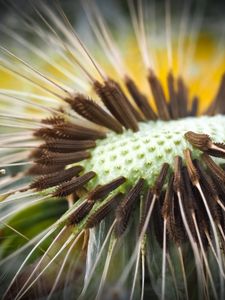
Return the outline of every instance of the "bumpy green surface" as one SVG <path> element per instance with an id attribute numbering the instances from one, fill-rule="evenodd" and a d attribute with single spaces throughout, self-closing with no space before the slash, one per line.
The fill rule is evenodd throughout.
<path id="1" fill-rule="evenodd" d="M 92 157 L 82 163 L 86 171 L 94 170 L 97 175 L 96 179 L 92 181 L 91 185 L 104 184 L 112 180 L 121 175 L 126 177 L 131 184 L 141 177 L 145 178 L 150 185 L 153 183 L 160 170 L 162 164 L 166 162 L 173 165 L 175 155 L 183 156 L 183 150 L 188 147 L 192 150 L 194 157 L 198 157 L 201 153 L 192 147 L 184 138 L 184 134 L 188 131 L 193 131 L 199 133 L 204 133 L 209 134 L 213 141 L 218 142 L 225 142 L 225 117 L 219 115 L 212 117 L 203 116 L 197 118 L 191 117 L 183 119 L 170 121 L 151 121 L 139 124 L 139 131 L 135 133 L 129 130 L 123 132 L 123 134 L 109 133 L 106 139 L 97 141 L 97 146 L 91 152 Z"/>

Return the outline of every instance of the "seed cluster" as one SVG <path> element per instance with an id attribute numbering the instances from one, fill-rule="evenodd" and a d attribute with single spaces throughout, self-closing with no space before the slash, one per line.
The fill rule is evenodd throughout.
<path id="1" fill-rule="evenodd" d="M 170 1 L 165 2 L 165 36 L 169 70 L 165 89 L 155 70 L 155 56 L 161 55 L 161 51 L 149 54 L 147 33 L 149 24 L 145 27 L 143 5 L 142 1 L 127 1 L 143 64 L 142 69 L 146 72 L 145 80 L 151 92 L 152 100 L 146 96 L 131 76 L 108 27 L 93 0 L 82 1 L 89 23 L 107 57 L 121 78 L 115 79 L 102 68 L 103 60 L 98 61 L 90 54 L 57 2 L 51 9 L 44 3 L 32 4 L 36 15 L 34 20 L 15 6 L 21 18 L 17 17 L 28 31 L 34 31 L 41 43 L 35 45 L 4 26 L 1 31 L 29 50 L 58 73 L 52 74 L 40 70 L 4 47 L 0 47 L 2 55 L 1 67 L 51 95 L 54 99 L 41 95 L 1 89 L 1 97 L 27 105 L 32 110 L 45 113 L 45 119 L 33 118 L 29 115 L 4 111 L 4 101 L 0 117 L 1 123 L 10 131 L 0 135 L 3 140 L 3 154 L 0 176 L 6 174 L 1 184 L 8 191 L 0 196 L 3 207 L 0 221 L 4 226 L 0 236 L 8 236 L 4 231 L 6 227 L 27 242 L 0 261 L 2 267 L 6 261 L 11 273 L 11 258 L 18 257 L 17 268 L 22 250 L 29 250 L 28 254 L 16 272 L 1 278 L 10 280 L 2 299 L 46 298 L 66 296 L 68 291 L 72 298 L 87 299 L 156 299 L 225 299 L 225 104 L 225 74 L 221 79 L 218 90 L 207 109 L 201 113 L 199 96 L 190 96 L 190 91 L 182 75 L 177 76 L 171 71 L 176 64 L 176 69 L 185 74 L 190 71 L 189 59 L 193 56 L 198 56 L 192 43 L 198 44 L 198 28 L 202 18 L 195 20 L 187 38 L 188 14 L 194 11 L 193 3 L 184 6 L 184 13 L 179 22 L 178 48 L 174 53 Z M 46 282 L 46 292 L 32 293 L 33 286 L 53 263 Z M 16 242 L 13 237 L 1 242 L 1 257 L 10 248 L 15 249 Z M 25 226 L 24 217 L 36 211 L 36 204 L 41 217 L 28 218 L 29 226 Z M 42 42 L 52 45 L 54 53 L 48 56 L 42 46 Z M 33 264 L 32 260 L 37 250 L 44 254 Z M 77 91 L 83 91 L 92 88 L 93 98 Z M 15 174 L 13 179 L 7 176 L 9 166 Z M 49 215 L 46 211 L 52 203 L 56 203 Z M 43 231 L 34 238 L 30 238 L 32 232 Z M 77 67 L 85 78 L 77 78 Z M 61 103 L 60 107 L 53 106 L 57 98 Z M 185 60 L 181 52 L 187 44 Z M 64 82 L 54 78 L 59 72 Z M 25 172 L 16 172 L 21 166 L 23 170 L 28 166 Z M 38 227 L 23 229 L 36 223 Z M 63 204 L 63 214 L 57 203 Z M 201 5 L 196 5 L 196 12 L 200 11 Z M 145 288 L 145 283 L 150 283 L 150 288 Z M 165 67 L 163 60 L 159 66 Z M 111 284 L 116 277 L 116 285 Z M 84 287 L 80 291 L 80 281 Z M 150 4 L 151 11 L 155 5 Z M 14 213 L 18 213 L 14 220 Z"/>
<path id="2" fill-rule="evenodd" d="M 207 214 L 207 210 L 202 203 L 201 198 L 207 193 L 207 204 L 212 208 L 211 212 L 223 229 L 224 185 L 225 180 L 224 171 L 219 164 L 209 156 L 216 156 L 219 163 L 224 156 L 225 147 L 223 138 L 225 122 L 222 115 L 212 116 L 219 105 L 221 91 L 224 87 L 224 78 L 214 101 L 214 110 L 208 108 L 207 115 L 196 118 L 198 104 L 198 100 L 194 98 L 189 108 L 188 90 L 181 78 L 175 79 L 172 73 L 168 73 L 168 86 L 169 96 L 167 100 L 161 84 L 151 69 L 148 76 L 149 84 L 152 91 L 157 111 L 153 109 L 145 95 L 141 93 L 132 79 L 126 76 L 125 83 L 132 99 L 131 101 L 116 81 L 109 79 L 102 83 L 95 81 L 92 86 L 103 103 L 98 103 L 81 94 L 77 94 L 72 98 L 64 98 L 73 110 L 83 118 L 93 123 L 92 128 L 84 123 L 80 123 L 57 114 L 42 122 L 47 126 L 36 131 L 35 136 L 45 141 L 41 146 L 30 154 L 35 163 L 27 173 L 39 175 L 30 186 L 40 191 L 54 186 L 53 197 L 65 197 L 74 194 L 74 199 L 78 200 L 81 193 L 84 198 L 83 202 L 69 215 L 67 225 L 77 224 L 86 218 L 86 229 L 95 226 L 114 210 L 116 221 L 114 230 L 116 237 L 122 236 L 128 226 L 132 211 L 141 197 L 145 197 L 140 225 L 140 235 L 144 226 L 151 205 L 153 204 L 153 216 L 156 237 L 161 245 L 163 240 L 163 220 L 166 220 L 169 237 L 179 244 L 188 238 L 181 211 L 184 210 L 190 230 L 197 243 L 197 234 L 194 222 L 195 218 L 201 232 L 200 237 L 206 242 L 205 230 L 210 234 L 209 220 Z"/>

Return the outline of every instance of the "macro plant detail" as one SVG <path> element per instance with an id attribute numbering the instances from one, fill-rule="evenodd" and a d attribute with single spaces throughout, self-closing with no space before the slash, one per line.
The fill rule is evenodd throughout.
<path id="1" fill-rule="evenodd" d="M 183 66 L 181 57 L 177 64 L 182 68 L 177 72 L 173 66 L 173 42 L 171 34 L 171 2 L 166 0 L 166 35 L 168 66 L 166 73 L 166 84 L 162 81 L 152 49 L 148 47 L 143 2 L 129 0 L 128 5 L 140 55 L 143 64 L 142 75 L 151 94 L 150 100 L 138 77 L 129 72 L 119 46 L 97 6 L 90 1 L 84 1 L 83 7 L 96 40 L 102 48 L 100 59 L 93 49 L 89 49 L 75 30 L 59 4 L 55 3 L 53 8 L 41 2 L 32 6 L 38 21 L 14 7 L 18 20 L 39 39 L 50 44 L 54 50 L 52 55 L 7 27 L 2 26 L 1 31 L 10 38 L 16 39 L 19 44 L 44 63 L 42 70 L 34 59 L 20 57 L 7 47 L 1 46 L 2 59 L 0 65 L 4 71 L 32 85 L 34 90 L 23 91 L 0 89 L 1 104 L 0 108 L 2 156 L 0 160 L 0 189 L 1 221 L 0 264 L 2 274 L 1 292 L 4 299 L 162 299 L 224 299 L 225 291 L 225 116 L 225 75 L 221 74 L 213 99 L 201 110 L 201 95 L 190 95 L 191 86 L 182 73 Z M 19 111 L 11 112 L 10 101 L 14 101 L 15 107 Z M 106 68 L 104 55 L 114 71 Z M 182 28 L 180 39 L 184 45 L 185 33 Z M 71 79 L 75 88 L 69 85 Z M 186 27 L 182 20 L 181 28 Z"/>

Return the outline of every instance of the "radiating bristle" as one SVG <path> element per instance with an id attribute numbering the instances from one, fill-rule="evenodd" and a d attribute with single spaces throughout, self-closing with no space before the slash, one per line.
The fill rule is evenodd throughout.
<path id="1" fill-rule="evenodd" d="M 27 175 L 45 175 L 57 172 L 57 171 L 65 169 L 64 168 L 64 166 L 58 164 L 54 165 L 47 165 L 39 164 L 35 164 L 31 166 L 26 172 Z"/>
<path id="2" fill-rule="evenodd" d="M 54 115 L 45 119 L 42 119 L 42 123 L 44 124 L 53 125 L 57 125 L 62 124 L 66 121 L 65 120 L 62 116 L 56 115 Z"/>
<path id="3" fill-rule="evenodd" d="M 186 237 L 180 210 L 178 203 L 178 194 L 179 192 L 182 196 L 184 193 L 184 183 L 182 169 L 182 158 L 178 156 L 176 158 L 175 156 L 174 167 L 174 173 L 173 188 L 175 192 L 172 196 L 172 191 L 170 191 L 171 197 L 171 201 L 169 207 L 168 229 L 170 237 L 179 245 L 184 241 Z"/>
<path id="4" fill-rule="evenodd" d="M 164 192 L 162 192 L 160 196 L 157 200 L 154 206 L 153 213 L 153 220 L 155 236 L 161 248 L 162 246 L 163 248 L 163 220 L 161 212 L 163 203 L 163 200 L 165 196 Z"/>
<path id="5" fill-rule="evenodd" d="M 133 188 L 132 187 L 128 193 L 124 198 L 121 203 L 118 207 L 116 212 L 116 216 L 115 233 L 116 236 L 119 237 L 124 233 L 128 225 L 132 209 L 134 205 L 134 203 L 140 195 L 141 192 L 144 184 L 144 179 L 140 178 Z"/>
<path id="6" fill-rule="evenodd" d="M 153 193 L 151 188 L 148 188 L 148 190 L 146 194 L 143 203 L 144 201 L 142 208 L 140 220 L 139 225 L 139 236 L 142 232 L 143 228 L 146 221 L 147 216 L 153 199 Z M 148 223 L 146 226 L 148 227 Z"/>
<path id="7" fill-rule="evenodd" d="M 170 237 L 176 244 L 181 245 L 184 241 L 186 237 L 184 230 L 183 224 L 182 220 L 178 203 L 177 195 L 175 193 L 174 195 L 171 199 L 170 210 L 168 221 L 168 232 Z"/>
<path id="8" fill-rule="evenodd" d="M 177 81 L 177 98 L 179 102 L 180 112 L 180 117 L 184 118 L 184 117 L 188 116 L 188 92 L 187 88 L 184 83 L 183 79 L 180 76 Z"/>
<path id="9" fill-rule="evenodd" d="M 134 186 L 130 189 L 128 193 L 123 200 L 119 208 L 119 210 L 122 209 L 129 209 L 133 204 L 136 200 L 136 199 L 141 192 L 144 186 L 145 180 L 142 178 L 140 178 Z"/>
<path id="10" fill-rule="evenodd" d="M 215 188 L 214 184 L 210 177 L 206 172 L 200 162 L 201 161 L 196 160 L 195 163 L 195 165 L 198 170 L 200 177 L 200 182 L 202 186 L 207 193 L 208 194 L 207 201 L 210 208 L 210 211 L 212 215 L 215 222 L 220 223 L 220 214 L 219 207 L 217 203 L 217 199 L 218 197 L 217 192 Z"/>
<path id="11" fill-rule="evenodd" d="M 199 101 L 198 97 L 194 96 L 191 102 L 191 106 L 189 110 L 189 100 L 188 93 L 189 91 L 182 77 L 178 77 L 178 79 L 174 78 L 173 72 L 169 72 L 167 78 L 167 82 L 169 94 L 169 101 L 167 105 L 171 116 L 171 119 L 175 119 L 184 118 L 190 116 L 196 116 L 198 112 L 199 105 Z"/>
<path id="12" fill-rule="evenodd" d="M 52 128 L 41 128 L 39 129 L 34 132 L 34 136 L 40 138 L 45 139 L 43 140 L 48 139 L 57 138 L 61 138 L 63 137 L 61 133 L 57 132 Z"/>
<path id="13" fill-rule="evenodd" d="M 168 219 L 168 218 L 170 214 L 170 206 L 172 202 L 172 197 L 174 197 L 173 185 L 174 179 L 174 175 L 173 172 L 170 176 L 166 191 L 163 203 L 162 211 L 162 215 L 164 219 Z"/>
<path id="14" fill-rule="evenodd" d="M 58 153 L 49 151 L 45 151 L 45 152 L 41 157 L 36 160 L 35 159 L 35 163 L 46 165 L 51 165 L 58 164 L 65 165 L 74 163 L 86 159 L 90 157 L 90 153 L 85 151 L 79 151 L 65 154 L 63 153 Z"/>
<path id="15" fill-rule="evenodd" d="M 96 200 L 104 198 L 106 196 L 111 192 L 116 189 L 126 181 L 126 178 L 122 176 L 120 177 L 115 179 L 107 184 L 98 187 L 98 186 L 92 191 L 88 194 L 88 199 L 92 200 Z"/>
<path id="16" fill-rule="evenodd" d="M 153 193 L 158 197 L 159 197 L 161 192 L 163 188 L 164 183 L 169 170 L 169 165 L 168 163 L 164 163 L 161 168 L 160 172 L 155 182 L 153 189 Z"/>
<path id="17" fill-rule="evenodd" d="M 98 82 L 94 82 L 94 87 L 96 92 L 99 96 L 105 105 L 116 119 L 127 129 L 131 129 L 134 131 L 138 131 L 138 128 L 137 121 L 131 110 L 124 97 L 118 89 L 114 82 L 110 80 L 108 80 L 103 85 Z"/>
<path id="18" fill-rule="evenodd" d="M 62 123 L 54 125 L 53 124 L 53 128 L 42 128 L 34 132 L 34 135 L 43 139 L 46 140 L 54 138 L 64 139 L 85 140 L 93 140 L 98 139 L 105 138 L 105 133 L 96 130 L 83 127 L 79 125 L 77 125 L 70 123 L 64 122 L 66 123 Z"/>
<path id="19" fill-rule="evenodd" d="M 86 226 L 86 228 L 92 228 L 98 225 L 109 213 L 115 209 L 124 196 L 124 194 L 120 193 L 115 196 L 111 197 L 111 199 L 107 200 L 107 202 L 97 209 L 97 211 L 90 215 L 90 216 L 87 221 Z"/>
<path id="20" fill-rule="evenodd" d="M 185 203 L 188 211 L 192 212 L 193 211 L 197 208 L 196 200 L 194 196 L 194 187 L 192 185 L 191 180 L 190 180 L 188 171 L 186 166 L 182 168 L 183 175 L 183 179 L 185 183 L 185 193 L 187 200 Z"/>
<path id="21" fill-rule="evenodd" d="M 184 198 L 183 204 L 185 211 L 186 216 L 189 228 L 195 241 L 197 241 L 197 238 L 195 226 L 193 220 L 193 215 L 195 215 L 198 210 L 198 206 L 196 200 L 194 189 L 195 189 L 192 184 L 188 173 L 187 167 L 183 167 L 182 172 L 183 180 L 184 184 L 184 188 L 182 196 L 183 200 Z"/>
<path id="22" fill-rule="evenodd" d="M 204 162 L 212 173 L 215 174 L 215 175 L 221 182 L 223 185 L 225 182 L 225 171 L 218 165 L 214 162 L 212 158 L 210 158 L 210 156 L 206 154 L 204 154 L 203 153 L 202 158 Z"/>
<path id="23" fill-rule="evenodd" d="M 96 103 L 94 101 L 87 98 L 83 95 L 82 94 L 78 94 L 72 99 L 67 99 L 66 101 L 71 105 L 72 109 L 85 118 L 95 123 L 105 127 L 114 131 L 118 133 L 122 133 L 123 131 L 121 124 L 114 118 L 103 109 Z"/>
<path id="24" fill-rule="evenodd" d="M 199 98 L 196 96 L 194 96 L 191 103 L 191 108 L 189 114 L 189 116 L 197 116 L 199 108 Z"/>
<path id="25" fill-rule="evenodd" d="M 190 149 L 185 149 L 184 152 L 184 156 L 188 171 L 190 179 L 191 179 L 193 185 L 196 185 L 199 181 L 199 175 L 196 169 L 196 168 L 193 163 Z"/>
<path id="26" fill-rule="evenodd" d="M 183 191 L 184 186 L 183 188 L 182 173 L 182 158 L 180 156 L 176 156 L 174 160 L 174 178 L 173 187 L 175 192 L 179 192 Z"/>
<path id="27" fill-rule="evenodd" d="M 123 105 L 127 106 L 126 110 L 127 109 L 133 114 L 133 117 L 131 116 L 129 114 L 129 118 L 131 118 L 131 120 L 134 117 L 138 123 L 139 122 L 144 121 L 144 119 L 142 115 L 140 113 L 133 105 L 129 99 L 127 97 L 122 88 L 118 82 L 119 81 L 117 81 L 110 79 L 110 81 L 115 87 L 118 91 L 120 95 L 122 102 L 121 100 L 122 107 Z M 138 126 L 138 124 L 135 125 Z"/>
<path id="28" fill-rule="evenodd" d="M 127 85 L 128 90 L 136 104 L 143 114 L 147 120 L 157 120 L 157 116 L 151 107 L 151 106 L 146 97 L 146 96 L 141 93 L 135 83 L 130 77 L 126 76 L 125 81 L 126 87 Z"/>
<path id="29" fill-rule="evenodd" d="M 175 80 L 173 75 L 170 71 L 167 77 L 167 82 L 169 94 L 169 101 L 168 105 L 169 107 L 170 113 L 173 119 L 178 119 L 180 116 L 179 107 L 179 103 L 177 97 L 177 93 L 175 89 Z"/>
<path id="30" fill-rule="evenodd" d="M 86 217 L 93 207 L 95 203 L 94 201 L 86 200 L 69 216 L 67 223 L 69 226 L 77 224 L 80 222 Z"/>
<path id="31" fill-rule="evenodd" d="M 200 180 L 203 186 L 207 189 L 209 194 L 211 194 L 211 196 L 215 197 L 217 196 L 217 192 L 214 184 L 210 176 L 207 171 L 203 168 L 203 166 L 199 160 L 194 160 L 194 164 L 199 174 L 200 178 Z"/>
<path id="32" fill-rule="evenodd" d="M 195 213 L 196 219 L 198 226 L 198 228 L 200 235 L 201 240 L 204 247 L 205 248 L 209 247 L 208 246 L 208 243 L 206 235 L 206 233 L 210 233 L 210 226 L 207 214 L 204 206 L 202 203 L 201 197 L 197 191 L 195 189 L 195 196 L 196 206 Z M 193 217 L 192 219 L 192 223 L 189 222 L 190 230 L 191 228 L 192 235 L 195 241 L 199 244 L 199 243 L 196 231 L 194 224 L 191 226 L 191 225 L 193 222 Z"/>
<path id="33" fill-rule="evenodd" d="M 67 181 L 76 176 L 83 170 L 83 167 L 79 166 L 77 166 L 64 170 L 59 171 L 61 172 L 56 172 L 49 175 L 43 175 L 37 178 L 30 186 L 30 188 L 34 188 L 41 191 L 41 190 L 61 184 L 66 181 Z"/>
<path id="34" fill-rule="evenodd" d="M 65 153 L 79 151 L 93 148 L 96 146 L 96 142 L 92 140 L 78 140 L 60 139 L 52 139 L 50 140 L 49 140 L 45 143 L 41 145 L 40 146 L 41 149 L 46 149 L 50 151 L 55 152 Z"/>
<path id="35" fill-rule="evenodd" d="M 105 138 L 106 136 L 104 132 L 101 132 L 93 129 L 82 127 L 83 126 L 67 123 L 63 123 L 65 124 L 62 124 L 54 126 L 55 131 L 57 132 L 57 131 L 62 134 L 62 136 L 68 137 L 76 139 L 88 139 L 92 140 Z"/>
<path id="36" fill-rule="evenodd" d="M 61 184 L 56 190 L 53 194 L 54 197 L 64 197 L 69 195 L 75 192 L 78 188 L 82 187 L 93 178 L 97 175 L 92 171 L 89 172 L 81 176 L 73 178 L 70 180 L 66 182 Z"/>
<path id="37" fill-rule="evenodd" d="M 156 76 L 153 71 L 150 71 L 148 76 L 148 80 L 151 88 L 157 108 L 158 114 L 160 119 L 167 121 L 171 119 L 167 104 L 165 95 L 162 87 L 160 82 Z"/>

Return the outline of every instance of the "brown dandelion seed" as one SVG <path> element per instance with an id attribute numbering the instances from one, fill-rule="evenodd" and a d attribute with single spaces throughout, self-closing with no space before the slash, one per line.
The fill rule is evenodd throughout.
<path id="1" fill-rule="evenodd" d="M 91 171 L 87 173 L 78 177 L 75 177 L 68 181 L 59 185 L 56 190 L 53 194 L 54 197 L 64 197 L 69 195 L 76 191 L 78 188 L 82 187 L 93 178 L 96 176 L 95 172 Z"/>
<path id="2" fill-rule="evenodd" d="M 86 228 L 92 228 L 98 225 L 103 219 L 107 217 L 107 216 L 111 211 L 115 210 L 117 206 L 121 201 L 125 194 L 119 193 L 117 195 L 112 197 L 104 204 L 99 208 L 92 214 L 89 217 L 86 224 Z"/>

